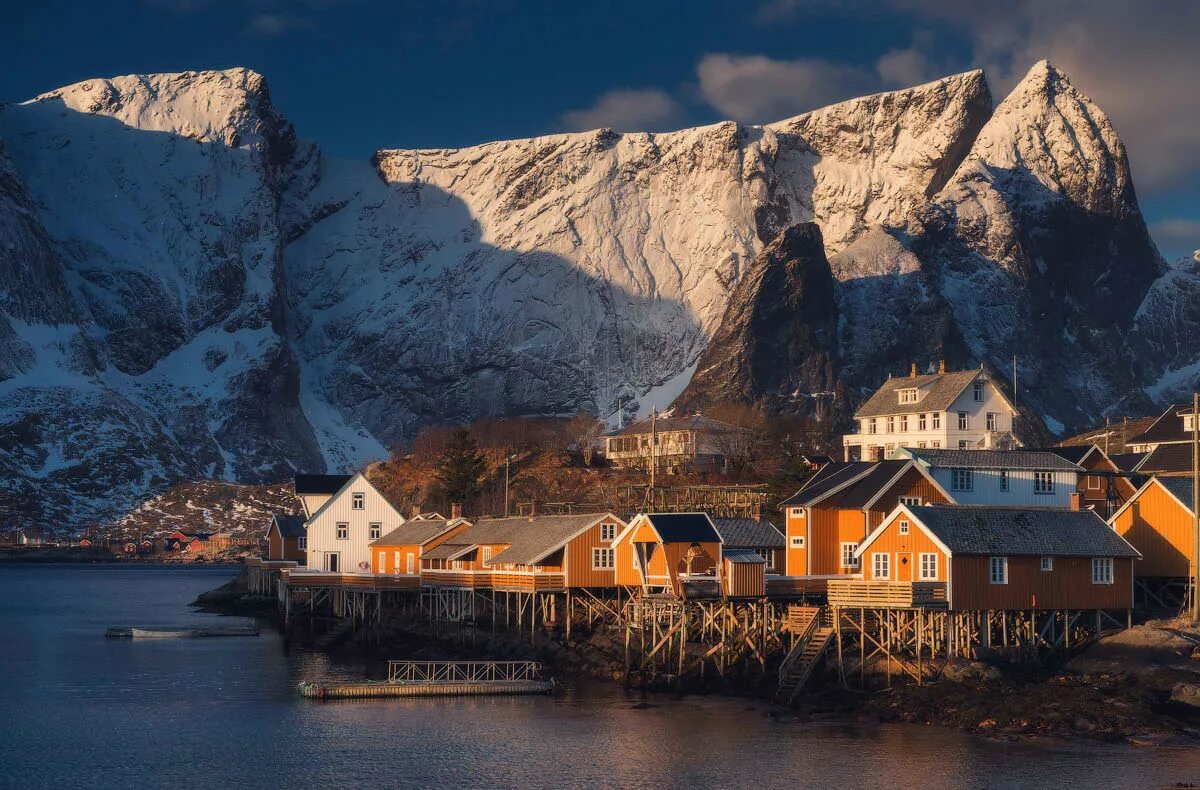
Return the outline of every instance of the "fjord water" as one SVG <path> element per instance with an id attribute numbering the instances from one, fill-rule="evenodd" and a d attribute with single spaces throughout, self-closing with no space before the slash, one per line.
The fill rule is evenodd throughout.
<path id="1" fill-rule="evenodd" d="M 1090 744 L 1010 744 L 930 728 L 797 723 L 770 717 L 763 703 L 724 698 L 655 699 L 656 708 L 633 709 L 634 699 L 607 685 L 543 697 L 317 702 L 299 698 L 294 688 L 301 679 L 362 676 L 365 667 L 334 662 L 323 655 L 288 646 L 271 630 L 256 638 L 140 641 L 104 639 L 107 625 L 205 623 L 219 618 L 190 611 L 185 604 L 234 575 L 234 569 L 131 566 L 8 566 L 0 567 L 0 787 L 526 787 L 1037 787 L 1162 787 L 1200 780 L 1200 749 L 1148 749 Z"/>

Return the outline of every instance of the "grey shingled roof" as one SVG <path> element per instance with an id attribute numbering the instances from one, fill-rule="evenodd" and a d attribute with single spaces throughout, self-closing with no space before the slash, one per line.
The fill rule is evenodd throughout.
<path id="1" fill-rule="evenodd" d="M 855 418 L 942 411 L 947 411 L 958 397 L 983 371 L 978 369 L 919 375 L 915 377 L 891 377 L 855 413 Z M 899 390 L 920 388 L 922 395 L 916 403 L 899 404 Z"/>
<path id="2" fill-rule="evenodd" d="M 722 550 L 722 558 L 736 564 L 766 564 L 766 560 L 756 552 L 747 548 L 722 549 Z"/>
<path id="3" fill-rule="evenodd" d="M 720 542 L 720 538 L 706 513 L 651 513 L 645 514 L 657 533 L 665 543 L 676 542 Z"/>
<path id="4" fill-rule="evenodd" d="M 1143 474 L 1149 475 L 1157 473 L 1190 473 L 1192 469 L 1192 448 L 1190 443 L 1177 443 L 1175 444 L 1161 444 L 1148 454 L 1136 471 Z"/>
<path id="5" fill-rule="evenodd" d="M 311 494 L 335 494 L 351 479 L 352 475 L 302 474 L 296 474 L 294 480 L 294 490 L 296 495 Z"/>
<path id="6" fill-rule="evenodd" d="M 1191 438 L 1190 433 L 1184 430 L 1184 425 L 1181 415 L 1191 413 L 1191 403 L 1172 404 L 1146 431 L 1128 440 L 1131 444 L 1149 444 L 1167 442 L 1186 442 Z"/>
<path id="7" fill-rule="evenodd" d="M 1147 453 L 1122 453 L 1110 455 L 1110 458 L 1120 471 L 1130 472 L 1138 470 L 1142 461 L 1146 458 Z"/>
<path id="8" fill-rule="evenodd" d="M 432 559 L 445 558 L 442 554 L 452 555 L 465 548 L 475 545 L 508 545 L 505 549 L 491 557 L 491 564 L 531 564 L 561 547 L 575 535 L 587 527 L 608 517 L 607 513 L 580 514 L 482 519 L 453 537 L 451 541 L 442 544 L 426 553 L 424 557 Z"/>
<path id="9" fill-rule="evenodd" d="M 1193 501 L 1193 491 L 1192 478 L 1189 476 L 1173 477 L 1160 477 L 1155 478 L 1191 512 Z"/>
<path id="10" fill-rule="evenodd" d="M 730 432 L 746 430 L 737 426 L 699 414 L 676 417 L 658 417 L 654 422 L 654 432 L 679 431 L 689 430 L 703 432 Z M 647 418 L 631 424 L 609 435 L 614 436 L 651 434 L 651 420 Z"/>
<path id="11" fill-rule="evenodd" d="M 827 465 L 805 483 L 798 492 L 780 503 L 780 507 L 805 506 L 837 487 L 874 467 L 878 462 L 837 462 Z"/>
<path id="12" fill-rule="evenodd" d="M 786 544 L 785 536 L 771 522 L 750 519 L 714 518 L 711 520 L 721 539 L 723 550 L 746 548 L 784 548 Z"/>
<path id="13" fill-rule="evenodd" d="M 413 519 L 405 523 L 368 545 L 376 546 L 421 545 L 445 531 L 458 520 L 436 519 Z"/>
<path id="14" fill-rule="evenodd" d="M 905 448 L 907 453 L 932 467 L 945 468 L 996 469 L 1050 471 L 1082 471 L 1078 465 L 1051 451 L 1035 450 L 969 450 Z"/>
<path id="15" fill-rule="evenodd" d="M 301 537 L 306 536 L 305 520 L 304 516 L 300 515 L 276 514 L 273 518 L 279 529 L 282 536 L 287 537 Z"/>
<path id="16" fill-rule="evenodd" d="M 958 505 L 908 507 L 914 516 L 955 554 L 1008 556 L 1013 555 L 1109 557 L 1138 557 L 1136 551 L 1092 510 L 1075 511 L 1051 508 L 1024 508 Z"/>

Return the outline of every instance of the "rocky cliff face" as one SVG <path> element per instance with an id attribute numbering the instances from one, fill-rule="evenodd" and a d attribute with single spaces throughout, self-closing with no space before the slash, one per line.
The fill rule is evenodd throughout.
<path id="1" fill-rule="evenodd" d="M 379 151 L 371 163 L 336 163 L 300 139 L 272 105 L 263 77 L 243 69 L 88 81 L 0 110 L 0 276 L 0 512 L 11 518 L 107 519 L 142 493 L 182 478 L 213 477 L 252 482 L 362 462 L 429 423 L 499 414 L 637 411 L 670 403 L 699 367 L 695 392 L 746 396 L 784 407 L 793 392 L 823 392 L 842 381 L 848 408 L 890 371 L 906 370 L 912 359 L 1000 365 L 1020 353 L 1023 394 L 1052 427 L 1090 422 L 1106 409 L 1131 410 L 1186 384 L 1198 371 L 1182 337 L 1194 336 L 1194 267 L 1165 268 L 1144 230 L 1120 141 L 1102 113 L 1053 68 L 1041 63 L 995 111 L 982 72 L 968 72 L 914 88 L 857 99 L 759 128 L 727 123 L 666 134 L 583 133 L 495 143 L 459 150 Z M 775 353 L 787 360 L 774 372 L 765 360 Z"/>

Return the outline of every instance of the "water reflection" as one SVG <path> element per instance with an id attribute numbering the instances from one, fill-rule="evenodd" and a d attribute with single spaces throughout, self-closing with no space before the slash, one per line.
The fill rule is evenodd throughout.
<path id="1" fill-rule="evenodd" d="M 166 625 L 214 617 L 187 611 L 186 603 L 231 575 L 226 569 L 0 567 L 0 624 L 7 639 L 0 651 L 0 707 L 6 717 L 0 747 L 0 785 L 16 787 L 377 786 L 544 788 L 574 786 L 625 788 L 702 787 L 1057 787 L 1068 777 L 1080 787 L 1146 787 L 1200 780 L 1200 749 L 1143 750 L 1078 743 L 1063 745 L 1007 744 L 934 729 L 801 723 L 774 717 L 763 703 L 723 698 L 652 699 L 653 707 L 634 709 L 637 699 L 606 685 L 572 687 L 558 697 L 369 700 L 322 703 L 299 698 L 294 687 L 302 678 L 361 678 L 365 666 L 286 646 L 277 634 L 266 632 L 260 638 L 138 642 L 103 639 L 105 626 L 130 623 Z"/>

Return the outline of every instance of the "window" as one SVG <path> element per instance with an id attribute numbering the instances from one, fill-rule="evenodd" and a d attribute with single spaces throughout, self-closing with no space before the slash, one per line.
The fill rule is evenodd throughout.
<path id="1" fill-rule="evenodd" d="M 453 560 L 450 564 L 451 570 L 463 570 L 464 564 L 462 560 Z"/>
<path id="2" fill-rule="evenodd" d="M 592 549 L 592 570 L 605 570 L 614 568 L 614 549 L 597 547 Z"/>
<path id="3" fill-rule="evenodd" d="M 887 424 L 887 433 L 895 433 L 895 418 L 890 416 L 886 418 Z"/>
<path id="4" fill-rule="evenodd" d="M 363 510 L 365 507 L 365 498 L 363 493 L 359 492 L 352 493 L 352 510 Z"/>
<path id="5" fill-rule="evenodd" d="M 889 561 L 890 563 L 890 555 L 886 553 L 874 553 L 872 556 L 872 565 L 873 575 L 875 579 L 888 579 L 890 574 Z"/>
<path id="6" fill-rule="evenodd" d="M 932 449 L 936 449 L 940 448 L 941 444 L 940 441 L 931 441 L 930 444 L 930 448 Z"/>
<path id="7" fill-rule="evenodd" d="M 481 548 L 481 562 L 485 567 L 490 565 L 490 561 L 493 554 L 493 548 L 490 546 L 485 546 Z"/>
<path id="8" fill-rule="evenodd" d="M 1005 492 L 1010 491 L 1008 470 L 1004 469 L 999 469 L 999 487 L 1000 491 Z"/>
<path id="9" fill-rule="evenodd" d="M 376 540 L 380 538 L 381 534 L 381 523 L 371 523 L 369 526 L 369 540 Z"/>
<path id="10" fill-rule="evenodd" d="M 917 423 L 919 431 L 925 431 L 927 428 L 927 414 L 922 413 L 918 415 L 918 423 Z"/>
<path id="11" fill-rule="evenodd" d="M 803 549 L 805 546 L 805 536 L 801 535 L 795 535 L 790 537 L 790 546 L 794 549 Z"/>
<path id="12" fill-rule="evenodd" d="M 905 520 L 899 520 L 899 534 L 904 535 L 909 535 L 909 521 Z"/>
<path id="13" fill-rule="evenodd" d="M 415 554 L 411 552 L 407 554 L 406 565 L 406 573 L 410 575 L 414 573 L 415 567 Z"/>
<path id="14" fill-rule="evenodd" d="M 951 489 L 954 491 L 973 491 L 973 470 L 969 469 L 955 468 L 951 470 Z"/>
<path id="15" fill-rule="evenodd" d="M 601 540 L 607 542 L 614 540 L 615 536 L 616 525 L 609 523 L 601 523 Z"/>
<path id="16" fill-rule="evenodd" d="M 964 411 L 960 411 L 958 414 L 958 428 L 961 432 L 969 429 L 969 417 L 968 413 Z"/>
<path id="17" fill-rule="evenodd" d="M 899 499 L 899 504 L 911 506 L 920 506 L 922 502 L 921 498 L 917 496 L 901 496 Z"/>
<path id="18" fill-rule="evenodd" d="M 877 420 L 874 418 L 869 418 L 867 421 L 867 433 L 874 435 L 877 431 Z"/>
<path id="19" fill-rule="evenodd" d="M 342 540 L 348 539 L 348 531 L 349 527 L 348 523 L 338 523 L 336 526 L 336 538 Z"/>
<path id="20" fill-rule="evenodd" d="M 941 413 L 931 413 L 931 426 L 933 430 L 940 430 L 941 424 Z"/>
<path id="21" fill-rule="evenodd" d="M 854 555 L 858 547 L 858 543 L 841 543 L 841 568 L 858 568 L 860 560 Z"/>
<path id="22" fill-rule="evenodd" d="M 987 412 L 986 415 L 986 429 L 989 431 L 996 431 L 996 413 Z"/>
<path id="23" fill-rule="evenodd" d="M 899 430 L 902 432 L 908 432 L 908 416 L 901 416 L 899 419 Z"/>
<path id="24" fill-rule="evenodd" d="M 983 402 L 984 398 L 984 382 L 975 382 L 973 385 L 973 400 L 976 402 Z"/>
<path id="25" fill-rule="evenodd" d="M 938 572 L 938 557 L 937 553 L 922 553 L 919 555 L 920 569 L 920 580 L 936 580 Z"/>
<path id="26" fill-rule="evenodd" d="M 918 401 L 918 389 L 906 389 L 899 391 L 899 400 L 900 404 L 915 403 Z"/>
<path id="27" fill-rule="evenodd" d="M 1054 494 L 1054 484 L 1053 473 L 1049 472 L 1034 472 L 1034 490 L 1035 494 Z"/>
<path id="28" fill-rule="evenodd" d="M 789 516 L 793 518 L 803 518 L 803 509 L 798 507 L 793 507 L 789 509 Z"/>
<path id="29" fill-rule="evenodd" d="M 963 450 L 971 449 L 971 442 L 967 440 L 960 440 L 958 443 L 958 449 Z"/>
<path id="30" fill-rule="evenodd" d="M 1090 490 L 1101 490 L 1101 481 L 1099 477 L 1100 476 L 1090 475 L 1087 478 L 1087 488 Z"/>
<path id="31" fill-rule="evenodd" d="M 307 540 L 306 536 L 301 536 L 297 538 L 297 548 L 300 550 L 307 550 Z"/>
<path id="32" fill-rule="evenodd" d="M 1110 585 L 1114 583 L 1113 564 L 1113 558 L 1092 558 L 1092 583 Z"/>
<path id="33" fill-rule="evenodd" d="M 1053 557 L 1046 556 L 1042 557 L 1041 556 L 1040 567 L 1041 572 L 1049 572 L 1053 571 Z"/>
<path id="34" fill-rule="evenodd" d="M 1007 563 L 1007 557 L 990 557 L 990 583 L 996 585 L 1008 584 Z"/>
<path id="35" fill-rule="evenodd" d="M 926 448 L 927 444 L 925 441 L 918 441 L 917 444 L 918 449 Z"/>

